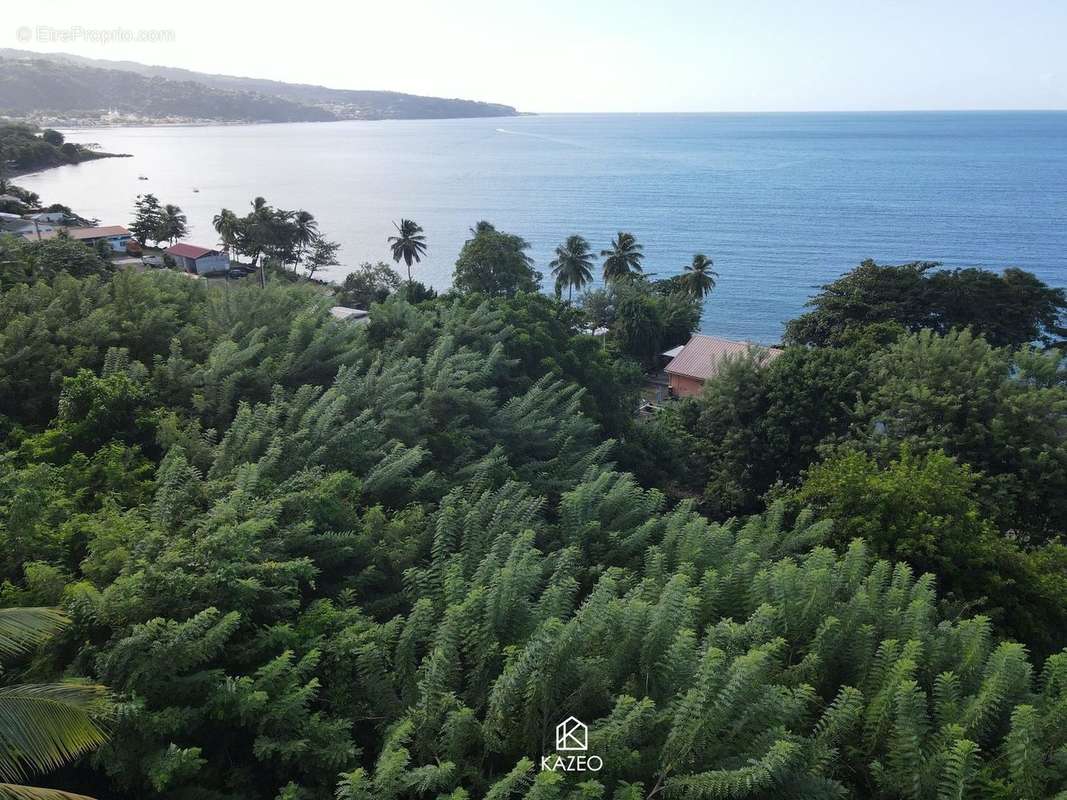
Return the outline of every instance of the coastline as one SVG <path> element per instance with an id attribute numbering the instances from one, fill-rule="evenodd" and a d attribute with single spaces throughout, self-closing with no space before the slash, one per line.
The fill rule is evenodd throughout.
<path id="1" fill-rule="evenodd" d="M 42 165 L 29 168 L 9 171 L 8 179 L 13 179 L 30 175 L 41 173 L 49 170 L 67 166 L 76 166 L 87 162 L 111 158 L 131 158 L 135 156 L 130 153 L 93 153 L 74 162 L 55 164 Z"/>
<path id="2" fill-rule="evenodd" d="M 1019 267 L 1056 286 L 1065 284 L 1067 236 L 1058 213 L 1067 159 L 1058 143 L 1067 123 L 1067 114 L 952 114 L 888 115 L 556 115 L 373 125 L 274 125 L 124 129 L 69 134 L 73 141 L 99 142 L 103 151 L 135 154 L 138 161 L 108 161 L 79 170 L 50 170 L 15 182 L 107 223 L 127 221 L 135 194 L 149 191 L 186 212 L 194 244 L 208 245 L 217 238 L 210 221 L 220 208 L 243 209 L 256 194 L 284 207 L 306 207 L 342 247 L 339 258 L 349 267 L 389 256 L 385 242 L 392 221 L 407 213 L 427 229 L 432 250 L 416 274 L 426 285 L 445 289 L 471 225 L 483 218 L 531 242 L 530 255 L 543 271 L 566 236 L 578 232 L 599 247 L 620 230 L 632 230 L 647 250 L 646 270 L 672 276 L 700 250 L 713 258 L 721 278 L 705 313 L 704 331 L 728 338 L 778 342 L 784 320 L 800 314 L 812 291 L 869 256 L 884 264 L 936 259 L 951 267 Z M 1021 140 L 1028 145 L 1003 158 L 1007 147 Z M 523 137 L 495 133 L 497 127 L 523 132 Z M 831 145 L 838 156 L 824 158 Z M 326 276 L 341 280 L 341 269 Z"/>
<path id="3" fill-rule="evenodd" d="M 475 115 L 466 116 L 344 117 L 335 119 L 319 120 L 304 119 L 298 120 L 234 119 L 182 118 L 125 118 L 103 122 L 99 118 L 91 121 L 59 118 L 41 118 L 25 117 L 10 120 L 61 130 L 90 130 L 141 127 L 164 128 L 182 128 L 303 124 L 326 124 L 352 122 L 434 121 L 480 119 L 511 119 L 519 117 L 538 116 L 537 112 L 516 112 L 512 114 Z"/>

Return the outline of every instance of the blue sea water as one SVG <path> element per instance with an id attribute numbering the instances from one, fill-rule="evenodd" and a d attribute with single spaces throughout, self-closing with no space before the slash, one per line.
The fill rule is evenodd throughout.
<path id="1" fill-rule="evenodd" d="M 619 229 L 633 232 L 645 246 L 646 271 L 665 277 L 680 271 L 697 251 L 713 257 L 720 281 L 705 307 L 702 329 L 710 333 L 772 344 L 817 288 L 867 257 L 886 263 L 934 259 L 950 266 L 1023 267 L 1054 285 L 1067 285 L 1067 112 L 957 112 L 931 113 L 552 115 L 492 119 L 99 129 L 68 132 L 69 139 L 135 155 L 61 168 L 19 179 L 49 202 L 63 202 L 105 224 L 127 224 L 136 194 L 148 191 L 188 212 L 192 243 L 215 244 L 210 218 L 223 206 L 241 211 L 256 194 L 279 206 L 311 210 L 327 237 L 340 241 L 345 265 L 387 258 L 391 221 L 407 215 L 425 227 L 431 255 L 414 270 L 418 278 L 441 289 L 448 286 L 453 262 L 471 226 L 483 218 L 528 240 L 538 267 L 546 272 L 553 248 L 570 233 L 582 233 L 599 251 Z"/>

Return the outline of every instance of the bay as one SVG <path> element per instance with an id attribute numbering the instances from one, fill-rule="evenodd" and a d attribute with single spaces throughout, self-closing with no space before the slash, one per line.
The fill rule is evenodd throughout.
<path id="1" fill-rule="evenodd" d="M 218 242 L 209 220 L 224 206 L 243 214 L 256 194 L 278 207 L 310 210 L 326 236 L 342 243 L 342 266 L 326 277 L 338 279 L 360 261 L 387 260 L 392 221 L 409 216 L 424 226 L 431 251 L 414 276 L 440 290 L 448 287 L 455 258 L 472 225 L 483 219 L 529 240 L 537 267 L 545 273 L 554 247 L 570 233 L 582 233 L 599 252 L 619 229 L 633 232 L 646 248 L 646 271 L 663 278 L 681 271 L 697 251 L 713 257 L 720 282 L 705 305 L 702 330 L 718 335 L 773 344 L 816 288 L 868 257 L 886 263 L 933 259 L 949 266 L 1023 267 L 1055 286 L 1067 285 L 1067 112 L 932 112 L 928 113 L 540 115 L 510 118 L 186 127 L 97 128 L 65 132 L 73 142 L 96 142 L 106 151 L 132 153 L 134 158 L 100 160 L 21 177 L 19 184 L 105 224 L 129 224 L 136 195 L 145 191 L 185 209 L 191 225 L 187 241 L 210 247 Z"/>

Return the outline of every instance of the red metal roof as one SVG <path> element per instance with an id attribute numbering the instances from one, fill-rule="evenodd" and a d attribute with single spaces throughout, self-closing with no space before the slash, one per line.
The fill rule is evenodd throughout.
<path id="1" fill-rule="evenodd" d="M 215 250 L 185 243 L 178 243 L 166 249 L 166 253 L 173 256 L 177 256 L 194 259 L 197 259 L 207 255 L 214 255 L 220 252 Z"/>
<path id="2" fill-rule="evenodd" d="M 705 381 L 715 376 L 726 358 L 740 356 L 756 345 L 745 342 L 739 342 L 696 333 L 677 356 L 664 368 L 667 373 L 685 376 Z M 766 363 L 782 354 L 782 350 L 775 348 L 761 348 Z"/>

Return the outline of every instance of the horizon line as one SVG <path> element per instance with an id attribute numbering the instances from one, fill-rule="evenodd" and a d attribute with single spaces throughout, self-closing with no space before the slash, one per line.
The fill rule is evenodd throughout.
<path id="1" fill-rule="evenodd" d="M 562 114 L 778 114 L 947 113 L 1051 113 L 1067 111 L 1067 107 L 978 107 L 956 108 L 867 108 L 851 109 L 829 108 L 779 110 L 772 109 L 668 110 L 642 111 L 609 110 L 593 111 L 526 111 L 506 102 L 474 99 L 457 95 L 450 97 L 445 94 L 428 95 L 408 90 L 392 89 L 356 89 L 323 83 L 310 83 L 299 80 L 268 78 L 222 72 L 209 72 L 195 68 L 137 61 L 127 58 L 106 58 L 85 55 L 64 50 L 36 50 L 23 47 L 0 46 L 0 50 L 31 54 L 46 57 L 68 57 L 100 63 L 123 64 L 133 64 L 154 69 L 171 69 L 209 77 L 218 77 L 277 83 L 289 86 L 309 86 L 336 91 L 369 92 L 389 93 L 449 100 L 460 100 L 487 105 L 501 105 L 515 109 L 517 116 Z M 384 121 L 380 120 L 354 120 L 359 121 Z M 446 117 L 438 119 L 453 119 Z"/>
<path id="2" fill-rule="evenodd" d="M 996 107 L 984 108 L 980 107 L 970 108 L 879 108 L 845 109 L 841 108 L 777 110 L 772 109 L 754 110 L 694 110 L 620 111 L 616 110 L 604 111 L 518 111 L 518 116 L 620 114 L 668 115 L 673 114 L 842 114 L 920 113 L 1060 113 L 1067 112 L 1066 107 L 1024 107 L 1014 108 Z"/>

